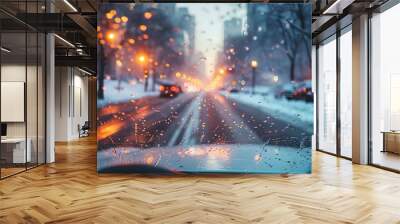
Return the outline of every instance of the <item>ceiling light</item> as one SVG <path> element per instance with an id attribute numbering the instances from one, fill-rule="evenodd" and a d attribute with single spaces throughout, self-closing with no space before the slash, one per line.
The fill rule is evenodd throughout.
<path id="1" fill-rule="evenodd" d="M 7 53 L 10 53 L 12 51 L 6 48 L 2 47 L 0 48 L 2 52 L 3 51 Z"/>
<path id="2" fill-rule="evenodd" d="M 78 71 L 79 70 L 84 73 L 90 76 L 94 75 L 93 74 L 85 70 L 78 67 Z"/>
<path id="3" fill-rule="evenodd" d="M 327 9 L 326 8 L 322 14 L 326 15 L 333 14 L 337 14 L 335 15 L 342 14 L 343 12 L 343 10 L 353 3 L 356 0 L 337 0 L 331 4 Z"/>
<path id="4" fill-rule="evenodd" d="M 65 4 L 67 4 L 74 12 L 78 12 L 78 10 L 67 0 L 63 0 Z"/>
<path id="5" fill-rule="evenodd" d="M 75 45 L 65 39 L 60 36 L 56 34 L 53 35 L 63 42 L 73 48 L 75 48 Z"/>
<path id="6" fill-rule="evenodd" d="M 322 14 L 326 14 L 331 13 L 330 11 L 336 7 L 337 7 L 337 5 L 340 1 L 341 0 L 337 0 L 332 4 L 325 10 L 324 11 Z"/>

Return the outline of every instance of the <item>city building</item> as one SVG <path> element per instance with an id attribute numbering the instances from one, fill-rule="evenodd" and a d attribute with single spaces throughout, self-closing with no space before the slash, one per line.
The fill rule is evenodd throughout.
<path id="1" fill-rule="evenodd" d="M 233 18 L 224 22 L 224 39 L 227 40 L 232 38 L 237 37 L 242 35 L 242 20 L 239 18 Z"/>

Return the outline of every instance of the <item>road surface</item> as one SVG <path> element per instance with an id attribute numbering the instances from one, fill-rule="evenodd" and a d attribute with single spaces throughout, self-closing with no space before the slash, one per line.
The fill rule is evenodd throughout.
<path id="1" fill-rule="evenodd" d="M 207 147 L 216 149 L 211 151 L 219 158 L 223 160 L 225 154 L 232 161 L 232 155 L 243 158 L 243 154 L 249 154 L 252 162 L 260 160 L 262 155 L 259 153 L 268 146 L 276 148 L 309 149 L 311 133 L 310 127 L 300 125 L 294 126 L 292 122 L 286 121 L 265 112 L 252 105 L 240 103 L 219 92 L 201 92 L 199 93 L 185 93 L 173 98 L 163 98 L 156 96 L 149 96 L 127 102 L 109 105 L 99 109 L 99 124 L 98 129 L 99 151 L 113 149 L 135 149 L 143 153 L 147 151 L 156 154 L 170 154 L 195 156 L 203 151 L 210 153 Z M 160 156 L 155 156 L 155 158 L 149 159 L 144 158 L 144 164 L 160 163 Z M 244 152 L 234 154 L 232 150 Z M 191 152 L 193 147 L 199 150 Z M 251 150 L 250 154 L 242 150 Z M 144 153 L 138 156 L 146 157 Z M 286 158 L 290 163 L 291 158 Z M 231 146 L 227 148 L 222 146 Z"/>

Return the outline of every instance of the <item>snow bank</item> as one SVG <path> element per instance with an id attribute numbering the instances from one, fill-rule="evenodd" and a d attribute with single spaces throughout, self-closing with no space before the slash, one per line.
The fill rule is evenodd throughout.
<path id="1" fill-rule="evenodd" d="M 148 92 L 144 92 L 144 83 L 132 82 L 122 81 L 118 84 L 118 80 L 104 80 L 104 99 L 96 101 L 99 108 L 111 103 L 116 103 L 125 102 L 134 99 L 136 99 L 147 96 L 155 96 L 159 95 L 159 91 Z M 151 86 L 149 83 L 149 87 L 151 90 Z"/>

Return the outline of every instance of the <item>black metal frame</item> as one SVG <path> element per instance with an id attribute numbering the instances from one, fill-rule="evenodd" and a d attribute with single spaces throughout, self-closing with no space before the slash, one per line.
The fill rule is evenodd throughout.
<path id="1" fill-rule="evenodd" d="M 368 110 L 367 114 L 368 118 L 368 122 L 367 126 L 368 130 L 368 135 L 367 139 L 368 143 L 368 165 L 396 173 L 400 173 L 400 170 L 395 169 L 377 164 L 374 164 L 373 159 L 373 152 L 372 129 L 372 99 L 371 95 L 373 90 L 372 87 L 372 52 L 372 29 L 371 25 L 372 15 L 374 12 L 381 13 L 400 3 L 400 0 L 389 0 L 379 7 L 369 10 L 367 10 L 368 16 L 367 44 L 368 48 L 367 59 L 367 80 L 368 84 L 367 89 L 367 104 Z M 332 36 L 332 35 L 320 41 L 316 44 L 317 48 L 316 49 L 316 89 L 316 110 L 316 150 L 327 154 L 346 159 L 351 160 L 352 159 L 342 155 L 339 143 L 340 143 L 340 133 L 341 129 L 340 124 L 340 108 L 340 87 L 337 87 L 337 91 L 336 95 L 337 99 L 337 109 L 336 107 L 337 115 L 336 113 L 337 119 L 336 118 L 337 126 L 337 132 L 336 147 L 337 145 L 336 153 L 329 152 L 319 148 L 319 132 L 318 128 L 319 120 L 318 106 L 319 108 L 318 97 L 318 93 L 319 87 L 318 83 L 319 79 L 319 62 L 318 52 L 319 44 Z M 338 50 L 340 43 L 340 30 L 344 30 L 347 26 L 340 29 L 337 27 L 336 37 L 337 51 L 336 50 L 337 58 L 337 77 L 336 84 L 340 86 L 340 64 L 339 66 L 340 58 L 340 49 Z"/>
<path id="2" fill-rule="evenodd" d="M 340 158 L 341 154 L 341 106 L 340 108 L 341 100 L 340 88 L 341 82 L 341 54 L 340 50 L 341 40 L 340 41 L 341 34 L 341 30 L 337 28 L 336 33 L 336 153 Z"/>
<path id="3" fill-rule="evenodd" d="M 42 81 L 44 85 L 44 97 L 43 102 L 44 114 L 42 122 L 44 122 L 44 133 L 43 139 L 44 143 L 43 148 L 44 155 L 42 155 L 44 160 L 41 164 L 39 161 L 39 96 L 39 34 L 40 33 L 46 34 L 24 23 L 25 30 L 20 34 L 25 35 L 24 45 L 25 43 L 25 72 L 24 95 L 24 101 L 25 139 L 25 169 L 11 174 L 3 177 L 0 167 L 0 180 L 5 179 L 26 171 L 40 166 L 47 163 L 47 115 L 46 111 L 47 105 L 46 99 L 47 93 L 47 80 L 46 82 L 47 74 L 47 44 L 46 35 L 43 36 L 42 44 L 44 44 L 44 51 L 40 52 L 44 54 L 41 59 L 44 60 Z M 30 31 L 36 33 L 36 88 L 36 134 L 36 160 L 33 164 L 32 162 L 28 164 L 27 159 L 28 161 L 27 149 L 28 145 L 27 141 L 28 137 L 28 127 L 27 120 L 28 122 L 27 101 L 27 92 L 28 70 L 28 33 L 32 33 Z M 25 5 L 25 11 L 27 11 L 27 2 L 36 2 L 36 10 L 39 11 L 39 0 L 30 1 L 26 0 L 22 1 Z M 2 45 L 1 41 L 1 37 L 3 32 L 0 32 L 0 46 Z M 2 58 L 0 53 L 0 68 L 1 66 Z M 1 143 L 0 145 L 0 156 L 1 154 Z M 1 70 L 0 72 L 0 82 L 1 80 Z"/>
<path id="4" fill-rule="evenodd" d="M 341 60 L 340 55 L 340 37 L 347 32 L 342 32 L 349 28 L 348 27 L 352 25 L 351 23 L 344 27 L 340 27 L 336 24 L 336 32 L 317 43 L 316 54 L 316 102 L 316 145 L 316 150 L 324 153 L 342 158 L 349 160 L 352 160 L 352 158 L 342 155 L 341 150 L 341 128 L 340 105 L 341 101 L 340 94 L 341 69 L 340 60 Z M 335 36 L 334 40 L 330 41 L 336 41 L 336 149 L 335 153 L 330 152 L 323 149 L 319 148 L 319 115 L 318 111 L 319 105 L 319 53 L 319 44 L 326 41 L 333 37 L 331 36 Z"/>

